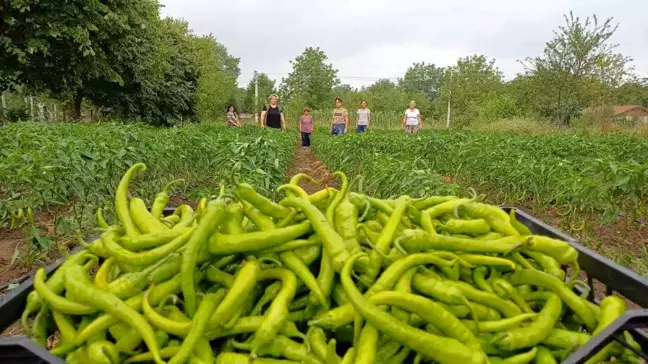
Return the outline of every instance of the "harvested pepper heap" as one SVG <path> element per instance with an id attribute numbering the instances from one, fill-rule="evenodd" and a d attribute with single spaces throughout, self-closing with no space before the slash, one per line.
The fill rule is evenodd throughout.
<path id="1" fill-rule="evenodd" d="M 229 195 L 223 190 L 215 200 L 202 199 L 195 210 L 184 204 L 167 217 L 162 214 L 168 199 L 168 186 L 154 198 L 151 213 L 142 199 L 129 197 L 128 183 L 147 166 L 137 163 L 124 175 L 115 195 L 115 210 L 119 221 L 109 226 L 100 210 L 97 215 L 102 236 L 72 255 L 47 279 L 44 269 L 37 271 L 21 322 L 31 338 L 45 346 L 50 336 L 56 335 L 51 352 L 71 363 L 297 363 L 320 364 L 432 362 L 441 363 L 555 363 L 561 361 L 625 312 L 625 301 L 614 296 L 606 297 L 599 307 L 573 292 L 578 274 L 577 251 L 565 242 L 534 234 L 511 214 L 473 198 L 448 196 L 383 200 L 353 192 L 345 174 L 336 172 L 341 189 L 326 188 L 310 196 L 299 187 L 300 181 L 311 178 L 301 173 L 277 190 L 287 195 L 278 203 L 258 194 L 251 185 L 239 184 Z M 624 362 L 640 362 L 632 351 L 613 342 L 589 362 L 604 362 L 613 357 Z M 566 277 L 566 266 L 572 267 L 572 275 Z M 625 340 L 636 345 L 628 333 Z"/>

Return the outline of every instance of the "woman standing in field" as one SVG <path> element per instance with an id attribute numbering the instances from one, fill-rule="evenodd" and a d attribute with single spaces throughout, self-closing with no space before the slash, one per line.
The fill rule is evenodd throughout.
<path id="1" fill-rule="evenodd" d="M 333 111 L 333 116 L 331 122 L 331 135 L 341 135 L 347 133 L 348 125 L 348 114 L 347 110 L 343 106 L 342 98 L 338 97 L 335 99 L 336 107 Z"/>
<path id="2" fill-rule="evenodd" d="M 311 109 L 307 107 L 304 110 L 304 114 L 300 118 L 300 128 L 302 140 L 302 148 L 310 148 L 310 137 L 313 130 L 313 119 L 311 115 Z"/>
<path id="3" fill-rule="evenodd" d="M 286 126 L 283 111 L 278 105 L 278 96 L 273 94 L 269 98 L 269 105 L 264 107 L 261 116 L 261 124 L 263 128 L 268 127 L 272 128 L 285 130 Z"/>
<path id="4" fill-rule="evenodd" d="M 416 108 L 416 103 L 413 99 L 409 103 L 409 108 L 405 110 L 401 125 L 405 127 L 405 131 L 411 133 L 416 133 L 423 128 L 423 125 L 419 109 Z"/>
<path id="5" fill-rule="evenodd" d="M 227 126 L 230 127 L 241 127 L 240 121 L 238 116 L 233 105 L 229 105 L 227 109 Z"/>
<path id="6" fill-rule="evenodd" d="M 371 111 L 367 108 L 368 104 L 366 100 L 361 100 L 361 108 L 357 110 L 356 127 L 356 133 L 362 133 L 368 131 L 371 119 Z"/>

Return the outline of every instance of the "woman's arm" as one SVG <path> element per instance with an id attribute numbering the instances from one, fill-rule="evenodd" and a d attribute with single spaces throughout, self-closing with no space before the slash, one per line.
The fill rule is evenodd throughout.
<path id="1" fill-rule="evenodd" d="M 366 130 L 368 131 L 372 122 L 372 114 L 370 110 L 368 113 L 367 125 Z"/>
<path id="2" fill-rule="evenodd" d="M 423 124 L 422 119 L 420 113 L 418 116 L 419 128 L 421 129 L 423 128 Z"/>
<path id="3" fill-rule="evenodd" d="M 282 130 L 286 130 L 286 125 L 284 115 L 283 111 L 282 113 L 281 111 L 280 115 Z"/>
<path id="4" fill-rule="evenodd" d="M 355 117 L 355 126 L 356 130 L 358 129 L 359 121 L 359 114 L 360 113 L 356 112 Z"/>
<path id="5" fill-rule="evenodd" d="M 266 127 L 265 122 L 266 111 L 261 111 L 260 122 L 260 123 L 262 127 Z"/>
<path id="6" fill-rule="evenodd" d="M 234 118 L 235 116 L 234 122 L 237 127 L 241 127 L 241 125 L 239 117 L 237 113 L 234 113 Z"/>
<path id="7" fill-rule="evenodd" d="M 349 112 L 345 113 L 344 118 L 345 127 L 344 134 L 346 134 L 348 130 L 348 126 L 349 118 L 348 113 Z"/>

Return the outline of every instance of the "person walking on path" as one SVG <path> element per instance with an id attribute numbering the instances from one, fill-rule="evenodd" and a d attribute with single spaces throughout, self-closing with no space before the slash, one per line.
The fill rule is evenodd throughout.
<path id="1" fill-rule="evenodd" d="M 311 115 L 311 109 L 307 107 L 304 110 L 304 114 L 300 118 L 300 128 L 302 140 L 302 148 L 310 148 L 311 143 L 310 142 L 310 137 L 313 130 L 313 119 Z"/>
<path id="2" fill-rule="evenodd" d="M 235 111 L 235 109 L 233 105 L 229 105 L 227 109 L 227 126 L 230 127 L 241 127 L 238 114 Z"/>
<path id="3" fill-rule="evenodd" d="M 348 125 L 348 114 L 347 110 L 343 106 L 342 98 L 338 97 L 335 99 L 336 107 L 333 111 L 333 116 L 331 122 L 331 135 L 341 135 L 347 133 Z"/>
<path id="4" fill-rule="evenodd" d="M 367 108 L 368 104 L 366 100 L 361 100 L 361 108 L 357 110 L 356 127 L 356 133 L 363 133 L 366 131 L 368 131 L 371 120 L 371 111 Z"/>
<path id="5" fill-rule="evenodd" d="M 423 125 L 419 109 L 416 108 L 416 103 L 413 99 L 409 103 L 409 108 L 405 110 L 401 125 L 401 127 L 405 126 L 405 131 L 409 133 L 416 133 L 423 128 Z"/>
<path id="6" fill-rule="evenodd" d="M 273 94 L 269 98 L 269 105 L 264 107 L 261 113 L 261 126 L 265 128 L 266 127 L 285 130 L 286 126 L 283 110 L 278 106 L 278 96 Z"/>

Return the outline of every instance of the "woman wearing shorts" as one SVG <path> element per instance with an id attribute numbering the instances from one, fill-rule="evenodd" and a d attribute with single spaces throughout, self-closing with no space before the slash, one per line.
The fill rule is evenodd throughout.
<path id="1" fill-rule="evenodd" d="M 347 133 L 348 123 L 348 114 L 347 110 L 343 106 L 342 98 L 335 98 L 336 107 L 333 111 L 332 115 L 331 126 L 331 135 L 342 135 Z"/>
<path id="2" fill-rule="evenodd" d="M 263 128 L 268 127 L 272 128 L 285 130 L 286 126 L 283 111 L 278 105 L 278 95 L 271 95 L 269 98 L 269 104 L 266 108 L 265 105 L 261 114 L 261 124 Z"/>
<path id="3" fill-rule="evenodd" d="M 409 108 L 405 110 L 403 118 L 401 125 L 405 127 L 405 131 L 411 133 L 417 133 L 423 126 L 421 117 L 419 109 L 416 108 L 416 103 L 413 99 L 409 103 Z"/>

